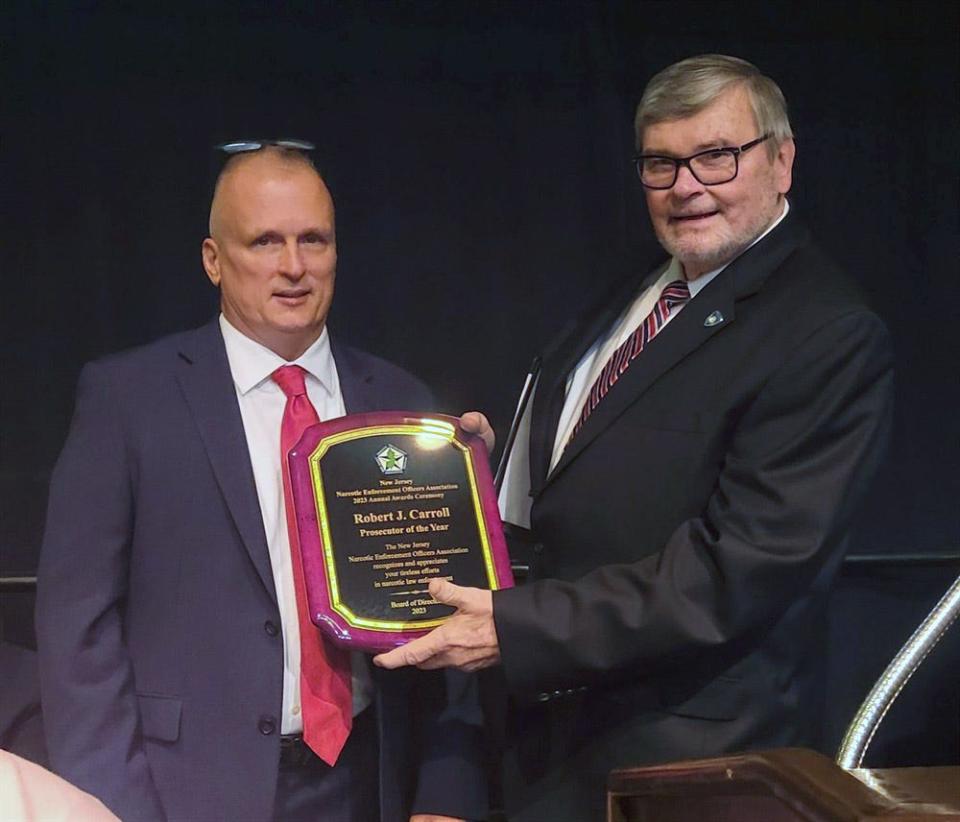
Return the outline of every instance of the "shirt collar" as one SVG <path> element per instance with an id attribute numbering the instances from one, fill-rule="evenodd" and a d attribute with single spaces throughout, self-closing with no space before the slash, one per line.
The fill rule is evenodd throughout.
<path id="1" fill-rule="evenodd" d="M 244 395 L 268 379 L 276 369 L 284 365 L 298 365 L 317 380 L 328 394 L 332 395 L 336 374 L 327 328 L 324 327 L 318 339 L 296 359 L 288 362 L 271 350 L 241 332 L 221 313 L 219 321 L 233 380 L 240 394 Z"/>

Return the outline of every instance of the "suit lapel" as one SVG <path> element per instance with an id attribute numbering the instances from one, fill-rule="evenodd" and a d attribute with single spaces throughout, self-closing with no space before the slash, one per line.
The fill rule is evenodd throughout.
<path id="1" fill-rule="evenodd" d="M 544 352 L 542 372 L 533 401 L 530 441 L 531 445 L 531 494 L 538 493 L 546 477 L 560 415 L 564 406 L 567 377 L 601 333 L 607 329 L 644 283 L 635 276 L 617 284 L 612 295 L 602 301 L 600 309 L 586 312 L 571 323 L 566 331 L 561 333 L 553 345 Z"/>
<path id="2" fill-rule="evenodd" d="M 272 570 L 249 453 L 238 402 L 218 322 L 214 321 L 195 332 L 179 353 L 177 378 L 206 450 L 213 472 L 244 545 L 266 589 L 276 601 Z"/>
<path id="3" fill-rule="evenodd" d="M 735 322 L 737 303 L 756 293 L 765 281 L 806 237 L 806 231 L 789 214 L 774 231 L 735 260 L 697 295 L 646 347 L 597 407 L 567 448 L 543 485 L 547 485 L 558 475 L 594 440 L 634 403 L 664 374 L 689 356 L 714 335 L 722 332 Z M 606 323 L 590 330 L 591 336 L 579 342 L 580 356 L 623 308 L 629 295 L 620 294 L 621 303 L 606 314 Z M 560 411 L 556 411 L 547 434 L 551 448 Z M 563 381 L 577 361 L 564 364 Z M 718 312 L 723 321 L 716 322 L 714 312 Z M 545 472 L 547 461 L 540 466 Z"/>
<path id="4" fill-rule="evenodd" d="M 567 447 L 547 481 L 551 481 L 557 475 L 646 391 L 661 376 L 689 355 L 712 336 L 731 324 L 735 318 L 735 300 L 722 274 L 712 282 L 663 329 L 642 351 L 596 408 Z M 722 323 L 708 326 L 704 324 L 707 317 L 717 310 L 724 318 Z"/>

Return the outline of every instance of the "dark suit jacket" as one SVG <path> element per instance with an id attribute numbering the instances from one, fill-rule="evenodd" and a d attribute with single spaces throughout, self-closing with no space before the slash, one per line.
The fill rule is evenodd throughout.
<path id="1" fill-rule="evenodd" d="M 241 417 L 218 323 L 88 365 L 81 376 L 70 434 L 52 477 L 47 525 L 40 561 L 37 618 L 42 698 L 51 762 L 57 773 L 100 798 L 124 820 L 269 820 L 278 772 L 283 647 L 272 574 Z M 474 817 L 483 814 L 483 786 L 473 749 L 477 729 L 464 714 L 448 710 L 444 678 L 413 671 L 395 677 L 376 671 L 377 707 L 380 718 L 382 819 L 405 819 L 411 808 Z M 347 412 L 430 407 L 430 395 L 422 384 L 390 363 L 333 342 L 333 350 Z"/>
<path id="2" fill-rule="evenodd" d="M 506 782 L 516 804 L 529 808 L 523 819 L 600 819 L 605 775 L 612 767 L 710 755 L 747 748 L 811 743 L 809 732 L 817 729 L 819 632 L 825 596 L 841 562 L 850 519 L 880 459 L 890 420 L 892 368 L 887 332 L 853 287 L 817 249 L 792 215 L 708 284 L 642 352 L 594 411 L 548 477 L 546 472 L 569 371 L 636 293 L 639 282 L 628 283 L 599 311 L 586 316 L 546 355 L 531 421 L 532 585 L 494 594 L 494 610 L 506 679 L 513 695 L 538 704 L 514 716 L 520 770 Z M 705 322 L 717 310 L 723 322 Z"/>

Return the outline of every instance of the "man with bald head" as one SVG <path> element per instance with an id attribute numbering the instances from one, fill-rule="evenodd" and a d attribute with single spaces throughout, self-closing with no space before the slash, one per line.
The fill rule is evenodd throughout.
<path id="1" fill-rule="evenodd" d="M 269 148 L 237 156 L 227 165 L 216 186 L 210 214 L 210 237 L 203 242 L 203 264 L 209 278 L 220 290 L 224 320 L 238 332 L 292 362 L 324 334 L 325 319 L 332 302 L 337 255 L 336 251 L 333 203 L 325 184 L 302 153 Z"/>
<path id="2" fill-rule="evenodd" d="M 238 820 L 331 820 L 338 822 L 480 818 L 485 814 L 485 792 L 479 764 L 479 722 L 468 678 L 458 675 L 371 671 L 368 657 L 347 654 L 327 644 L 299 610 L 298 556 L 287 521 L 280 439 L 289 404 L 308 402 L 319 419 L 388 408 L 430 408 L 430 392 L 415 378 L 387 362 L 334 341 L 327 328 L 337 261 L 334 209 L 330 194 L 305 151 L 269 142 L 249 145 L 228 160 L 216 184 L 202 256 L 205 272 L 221 294 L 221 316 L 203 327 L 89 364 L 81 375 L 73 425 L 53 476 L 39 572 L 37 626 L 43 707 L 52 767 L 61 775 L 99 798 L 126 822 Z M 331 684 L 316 706 L 318 680 Z"/>

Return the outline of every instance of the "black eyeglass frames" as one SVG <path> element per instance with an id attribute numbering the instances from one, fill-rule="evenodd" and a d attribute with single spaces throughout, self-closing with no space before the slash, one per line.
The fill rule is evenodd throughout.
<path id="1" fill-rule="evenodd" d="M 738 147 L 720 147 L 708 149 L 686 157 L 680 158 L 657 155 L 639 155 L 634 158 L 636 169 L 641 182 L 647 188 L 658 190 L 670 189 L 676 182 L 680 167 L 685 166 L 697 181 L 706 186 L 718 185 L 732 181 L 739 174 L 739 156 L 772 137 L 768 133 Z"/>

